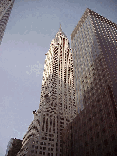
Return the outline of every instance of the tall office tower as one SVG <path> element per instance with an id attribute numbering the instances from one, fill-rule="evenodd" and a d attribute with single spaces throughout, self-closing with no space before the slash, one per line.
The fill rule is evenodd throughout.
<path id="1" fill-rule="evenodd" d="M 34 114 L 34 120 L 29 127 L 29 128 L 23 139 L 23 145 L 21 150 L 18 154 L 18 156 L 23 155 L 33 156 L 34 155 L 43 156 L 41 155 L 48 156 L 62 156 L 62 131 L 67 124 L 72 121 L 75 116 L 76 116 L 75 97 L 74 82 L 73 77 L 73 67 L 72 54 L 70 50 L 70 46 L 67 37 L 64 33 L 60 26 L 60 28 L 54 39 L 51 42 L 49 51 L 45 54 L 46 56 L 44 67 L 43 77 L 42 84 L 41 92 L 40 105 L 38 110 L 33 112 Z"/>
<path id="2" fill-rule="evenodd" d="M 113 156 L 117 155 L 117 53 L 116 45 L 117 29 L 117 25 L 109 20 L 89 9 L 86 9 L 85 13 L 84 13 L 71 35 L 71 43 L 73 56 L 74 70 L 74 81 L 75 91 L 76 105 L 78 114 L 76 118 L 64 129 L 63 134 L 63 155 L 66 156 L 101 156 Z"/>
<path id="3" fill-rule="evenodd" d="M 105 100 L 108 101 L 110 97 L 110 99 L 113 106 L 114 111 L 116 118 L 117 116 L 117 78 L 117 45 L 116 41 L 117 37 L 117 25 L 106 18 L 105 18 L 97 13 L 87 8 L 85 12 L 82 17 L 73 31 L 71 35 L 71 44 L 73 56 L 74 68 L 74 80 L 76 93 L 75 97 L 76 99 L 76 103 L 78 114 L 86 105 L 90 105 L 96 102 L 96 101 L 101 104 L 104 100 L 104 97 L 106 97 Z"/>
<path id="4" fill-rule="evenodd" d="M 5 29 L 8 22 L 9 17 L 13 6 L 15 0 L 0 0 L 0 44 L 1 44 Z"/>

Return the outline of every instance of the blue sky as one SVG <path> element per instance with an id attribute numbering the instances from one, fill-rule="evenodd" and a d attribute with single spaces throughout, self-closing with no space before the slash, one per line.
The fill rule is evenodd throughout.
<path id="1" fill-rule="evenodd" d="M 15 1 L 4 35 L 0 49 L 0 113 L 0 156 L 4 156 L 6 152 L 7 145 L 10 138 L 15 138 L 22 139 L 27 130 L 29 125 L 33 119 L 32 111 L 39 108 L 43 68 L 44 68 L 45 54 L 49 49 L 51 41 L 59 29 L 60 22 L 62 26 L 62 29 L 67 36 L 70 42 L 70 35 L 85 11 L 87 7 L 112 21 L 117 23 L 117 0 L 58 0 L 15 0 Z"/>

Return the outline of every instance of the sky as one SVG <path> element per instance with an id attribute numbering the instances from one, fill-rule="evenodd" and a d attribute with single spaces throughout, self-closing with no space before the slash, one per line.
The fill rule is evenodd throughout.
<path id="1" fill-rule="evenodd" d="M 6 152 L 7 145 L 11 137 L 12 138 L 22 139 L 33 119 L 33 111 L 39 109 L 40 95 L 41 91 L 42 77 L 44 67 L 45 55 L 48 51 L 52 40 L 55 36 L 59 29 L 60 23 L 63 31 L 68 37 L 70 44 L 71 42 L 70 36 L 75 27 L 85 11 L 87 7 L 88 8 L 94 11 L 107 18 L 113 22 L 117 23 L 117 0 L 54 0 L 15 0 L 14 4 L 4 35 L 0 48 L 0 156 L 4 156 Z"/>

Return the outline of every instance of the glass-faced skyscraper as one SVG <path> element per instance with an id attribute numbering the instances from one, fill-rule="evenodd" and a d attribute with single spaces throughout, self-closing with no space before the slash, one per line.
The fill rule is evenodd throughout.
<path id="1" fill-rule="evenodd" d="M 13 6 L 15 0 L 0 0 L 0 44 L 1 44 L 5 29 L 8 22 L 9 17 Z"/>
<path id="2" fill-rule="evenodd" d="M 67 125 L 67 124 L 71 122 L 76 115 L 75 96 L 74 84 L 73 75 L 73 65 L 72 54 L 70 50 L 70 46 L 67 37 L 64 33 L 60 26 L 60 28 L 54 39 L 51 42 L 49 51 L 45 54 L 46 56 L 44 67 L 43 78 L 42 82 L 41 95 L 39 108 L 38 110 L 33 112 L 34 114 L 34 119 L 32 123 L 30 125 L 27 132 L 24 136 L 23 141 L 23 145 L 20 151 L 17 156 L 23 155 L 30 156 L 36 155 L 39 156 L 62 156 L 62 131 Z"/>
<path id="3" fill-rule="evenodd" d="M 76 100 L 77 110 L 79 114 L 80 110 L 83 110 L 86 105 L 90 105 L 98 101 L 98 102 L 104 100 L 105 95 L 107 98 L 105 99 L 111 98 L 111 100 L 116 116 L 117 104 L 117 25 L 106 18 L 105 18 L 97 13 L 87 8 L 85 12 L 82 17 L 73 31 L 71 35 L 71 44 L 73 56 L 74 68 L 74 79 L 76 94 L 75 96 Z"/>

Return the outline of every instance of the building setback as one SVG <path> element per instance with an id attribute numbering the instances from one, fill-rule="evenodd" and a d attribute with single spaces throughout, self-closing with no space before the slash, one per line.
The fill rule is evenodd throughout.
<path id="1" fill-rule="evenodd" d="M 109 20 L 100 15 L 93 11 L 87 8 L 71 35 L 71 44 L 73 56 L 74 70 L 75 97 L 76 101 L 77 111 L 78 115 L 63 131 L 63 142 L 64 140 L 63 149 L 63 155 L 66 156 L 83 156 L 87 155 L 92 156 L 113 156 L 117 155 L 117 48 L 116 50 L 117 45 L 116 41 L 117 33 L 117 25 Z"/>
<path id="2" fill-rule="evenodd" d="M 15 0 L 0 0 L 0 44 L 1 44 L 5 29 L 8 22 L 9 17 L 13 6 Z"/>
<path id="3" fill-rule="evenodd" d="M 45 54 L 46 56 L 44 67 L 43 77 L 42 82 L 41 95 L 39 109 L 34 111 L 33 110 L 34 118 L 34 119 L 30 125 L 27 132 L 24 136 L 23 140 L 23 144 L 21 149 L 17 156 L 52 156 L 62 156 L 62 130 L 75 118 L 76 114 L 75 97 L 74 82 L 72 53 L 71 54 L 69 42 L 66 35 L 64 33 L 60 26 L 60 28 L 54 39 L 51 42 L 49 51 Z"/>
<path id="4" fill-rule="evenodd" d="M 7 148 L 5 156 L 16 156 L 17 152 L 18 153 L 22 146 L 22 140 L 18 139 L 14 138 L 16 139 L 12 138 L 11 138 L 7 146 Z"/>

